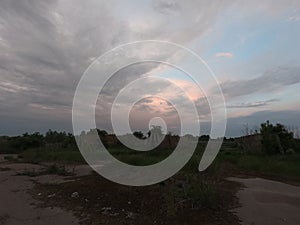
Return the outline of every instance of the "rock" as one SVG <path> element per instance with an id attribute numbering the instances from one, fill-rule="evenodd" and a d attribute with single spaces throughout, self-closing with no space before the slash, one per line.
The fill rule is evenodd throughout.
<path id="1" fill-rule="evenodd" d="M 47 196 L 49 198 L 51 198 L 56 196 L 56 194 L 52 194 Z"/>
<path id="2" fill-rule="evenodd" d="M 136 213 L 131 212 L 127 212 L 127 214 L 126 218 L 131 219 L 135 219 L 137 215 Z"/>
<path id="3" fill-rule="evenodd" d="M 103 207 L 102 210 L 104 211 L 105 210 L 110 211 L 111 209 L 111 207 Z"/>
<path id="4" fill-rule="evenodd" d="M 119 213 L 111 213 L 110 216 L 115 217 L 119 215 Z"/>
<path id="5" fill-rule="evenodd" d="M 111 208 L 112 207 L 104 207 L 101 209 L 101 213 L 104 215 L 106 215 L 110 214 Z"/>
<path id="6" fill-rule="evenodd" d="M 78 192 L 74 192 L 73 194 L 72 192 L 71 198 L 79 198 L 79 193 Z"/>

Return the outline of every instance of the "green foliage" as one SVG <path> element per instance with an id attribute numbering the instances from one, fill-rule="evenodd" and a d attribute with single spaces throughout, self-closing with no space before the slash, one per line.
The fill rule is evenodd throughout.
<path id="1" fill-rule="evenodd" d="M 235 168 L 239 171 L 248 173 L 252 173 L 256 174 L 256 173 L 265 175 L 291 177 L 300 177 L 300 165 L 299 163 L 300 159 L 300 155 L 295 153 L 296 154 L 286 154 L 282 155 L 280 154 L 274 155 L 252 154 L 226 154 L 222 152 L 218 156 L 216 160 L 218 163 L 222 163 L 226 162 L 231 164 Z"/>
<path id="2" fill-rule="evenodd" d="M 45 175 L 51 175 L 68 176 L 73 175 L 71 172 L 67 171 L 64 165 L 60 165 L 55 164 L 51 165 L 50 165 L 45 168 L 41 170 L 37 170 L 33 169 L 29 170 L 24 170 L 23 172 L 16 174 L 20 176 L 24 176 L 35 177 Z"/>
<path id="3" fill-rule="evenodd" d="M 204 141 L 208 142 L 210 138 L 210 136 L 208 135 L 203 135 L 199 137 L 199 141 Z"/>
<path id="4" fill-rule="evenodd" d="M 20 136 L 10 137 L 5 137 L 7 136 L 0 137 L 0 154 L 14 154 L 21 153 L 27 150 L 32 149 L 43 149 L 49 147 L 53 148 L 68 149 L 77 149 L 75 138 L 71 133 L 59 132 L 50 130 L 44 135 L 37 132 L 32 134 L 26 133 Z"/>
<path id="5" fill-rule="evenodd" d="M 132 134 L 139 139 L 145 139 L 146 138 L 142 132 L 140 131 L 136 131 Z"/>
<path id="6" fill-rule="evenodd" d="M 41 147 L 45 145 L 44 138 L 40 133 L 36 132 L 37 133 L 30 134 L 26 133 L 21 136 L 13 137 L 12 137 L 8 139 L 10 148 L 12 149 L 11 152 L 12 153 L 17 153 L 21 151 L 23 151 L 30 148 L 37 148 Z"/>
<path id="7" fill-rule="evenodd" d="M 175 198 L 176 194 L 174 189 L 172 188 L 171 188 L 166 192 L 165 199 L 165 200 L 167 208 L 167 215 L 170 216 L 175 216 L 177 211 L 176 204 L 176 200 Z"/>
<path id="8" fill-rule="evenodd" d="M 15 157 L 11 156 L 5 156 L 4 159 L 8 161 L 14 161 L 15 159 Z"/>
<path id="9" fill-rule="evenodd" d="M 53 162 L 74 163 L 80 163 L 84 162 L 84 160 L 81 154 L 78 149 L 77 151 L 64 149 L 49 147 L 43 147 L 45 148 L 37 149 L 31 149 L 27 150 L 20 154 L 20 155 L 23 159 L 23 161 L 32 163 L 47 162 Z"/>
<path id="10" fill-rule="evenodd" d="M 64 165 L 60 165 L 55 164 L 48 166 L 45 170 L 44 172 L 43 170 L 44 174 L 50 174 L 54 175 L 52 174 L 63 176 L 68 176 L 73 174 L 68 171 L 67 171 Z"/>
<path id="11" fill-rule="evenodd" d="M 203 180 L 199 179 L 199 177 L 190 175 L 188 178 L 188 183 L 187 183 L 185 192 L 188 199 L 191 199 L 192 201 L 193 206 L 212 207 L 216 206 L 217 198 L 217 194 L 213 184 Z"/>
<path id="12" fill-rule="evenodd" d="M 296 152 L 300 153 L 300 139 L 294 139 L 294 148 L 295 152 Z"/>
<path id="13" fill-rule="evenodd" d="M 275 126 L 268 121 L 265 123 L 261 124 L 261 128 L 260 130 L 262 137 L 262 143 L 263 149 L 266 154 L 272 154 L 285 153 L 288 149 L 293 147 L 293 133 L 288 131 L 284 126 L 280 124 L 276 124 Z"/>
<path id="14" fill-rule="evenodd" d="M 45 138 L 45 142 L 48 144 L 54 144 L 60 146 L 64 148 L 75 148 L 76 146 L 76 142 L 74 136 L 70 133 L 67 134 L 66 132 L 59 132 L 50 130 L 46 133 Z"/>
<path id="15" fill-rule="evenodd" d="M 291 148 L 287 150 L 286 153 L 287 154 L 295 154 L 295 153 L 294 149 L 291 149 Z"/>

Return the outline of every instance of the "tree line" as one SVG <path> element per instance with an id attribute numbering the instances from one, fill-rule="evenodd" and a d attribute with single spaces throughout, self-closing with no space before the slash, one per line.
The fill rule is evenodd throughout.
<path id="1" fill-rule="evenodd" d="M 9 137 L 5 136 L 0 137 L 0 153 L 19 153 L 29 149 L 46 148 L 51 149 L 74 150 L 78 150 L 74 135 L 71 133 L 61 132 L 50 130 L 44 134 L 37 132 L 30 134 L 26 133 L 20 136 L 13 137 Z M 268 121 L 266 123 L 262 123 L 259 130 L 256 131 L 254 135 L 260 135 L 261 144 L 262 148 L 262 152 L 269 154 L 282 154 L 289 153 L 295 151 L 300 151 L 300 140 L 294 138 L 294 133 L 287 128 L 283 124 L 278 124 L 274 125 Z M 151 134 L 150 130 L 145 136 L 144 133 L 140 131 L 136 131 L 132 134 L 140 139 L 147 139 Z M 101 130 L 97 129 L 98 134 L 102 141 L 103 141 L 108 134 L 105 130 Z M 208 135 L 203 135 L 199 137 L 198 136 L 198 140 L 204 142 L 208 141 L 211 137 Z M 234 142 L 235 139 L 232 138 L 228 139 L 224 138 L 225 143 L 227 141 Z M 88 135 L 89 132 L 84 132 L 80 135 Z M 159 129 L 157 126 L 155 129 Z"/>

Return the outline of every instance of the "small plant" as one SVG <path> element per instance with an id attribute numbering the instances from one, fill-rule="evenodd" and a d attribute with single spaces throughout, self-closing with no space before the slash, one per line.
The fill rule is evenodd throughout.
<path id="1" fill-rule="evenodd" d="M 59 166 L 55 164 L 48 166 L 44 172 L 46 174 L 53 174 L 63 176 L 67 176 L 72 175 L 72 173 L 66 170 L 65 166 L 63 165 Z"/>
<path id="2" fill-rule="evenodd" d="M 26 170 L 22 172 L 17 174 L 17 175 L 22 176 L 37 177 L 35 176 L 50 175 L 69 176 L 74 174 L 66 170 L 65 166 L 61 165 L 62 166 L 59 166 L 55 164 L 48 166 L 43 170 L 37 171 L 34 169 L 30 170 Z"/>
<path id="3" fill-rule="evenodd" d="M 216 204 L 217 198 L 217 194 L 215 189 L 212 184 L 202 180 L 200 180 L 194 177 L 190 177 L 187 185 L 185 190 L 187 198 L 191 200 L 192 206 L 194 208 L 198 206 L 207 207 L 214 207 Z"/>
<path id="4" fill-rule="evenodd" d="M 11 161 L 15 160 L 16 159 L 12 156 L 4 156 L 4 160 Z"/>
<path id="5" fill-rule="evenodd" d="M 175 198 L 175 194 L 173 189 L 170 189 L 166 194 L 165 199 L 167 207 L 167 212 L 168 216 L 175 216 L 176 214 L 177 209 L 176 208 Z"/>
<path id="6" fill-rule="evenodd" d="M 22 171 L 24 172 L 17 173 L 18 176 L 25 176 L 34 177 L 42 175 L 41 172 L 36 171 L 35 169 L 29 170 L 25 169 L 27 170 Z"/>
<path id="7" fill-rule="evenodd" d="M 295 154 L 295 151 L 294 150 L 290 148 L 290 150 L 289 148 L 286 152 L 286 154 L 292 155 L 290 154 Z"/>

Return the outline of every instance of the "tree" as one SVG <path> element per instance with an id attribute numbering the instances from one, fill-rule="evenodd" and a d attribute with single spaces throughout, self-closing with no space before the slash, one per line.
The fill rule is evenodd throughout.
<path id="1" fill-rule="evenodd" d="M 145 139 L 145 138 L 144 134 L 140 131 L 137 131 L 133 132 L 133 135 L 139 139 Z"/>
<path id="2" fill-rule="evenodd" d="M 30 134 L 26 133 L 21 136 L 13 137 L 11 138 L 9 143 L 11 148 L 13 148 L 15 152 L 20 152 L 27 149 L 34 148 L 38 148 L 44 146 L 45 144 L 44 140 L 44 136 L 37 132 L 36 133 Z"/>
<path id="3" fill-rule="evenodd" d="M 101 130 L 97 129 L 97 132 L 100 138 L 102 138 L 106 136 L 107 134 L 108 136 L 108 132 L 104 130 Z"/>
<path id="4" fill-rule="evenodd" d="M 151 128 L 151 129 L 152 130 L 148 131 L 147 135 L 148 133 L 148 137 L 149 137 L 152 135 L 150 134 L 163 135 L 163 131 L 161 126 L 152 125 Z"/>
<path id="5" fill-rule="evenodd" d="M 293 133 L 288 131 L 282 124 L 276 124 L 275 126 L 268 121 L 265 123 L 261 124 L 261 128 L 260 131 L 262 138 L 262 142 L 263 150 L 268 154 L 272 154 L 285 153 L 288 149 L 293 147 Z"/>
<path id="6" fill-rule="evenodd" d="M 210 140 L 210 136 L 208 135 L 202 135 L 201 137 L 200 135 L 199 141 L 209 141 Z"/>

